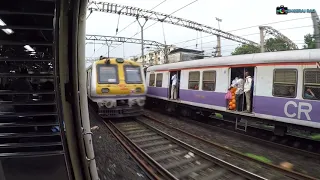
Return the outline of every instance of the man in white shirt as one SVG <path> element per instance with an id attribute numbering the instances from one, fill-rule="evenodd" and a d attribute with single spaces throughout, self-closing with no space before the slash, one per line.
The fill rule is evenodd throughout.
<path id="1" fill-rule="evenodd" d="M 231 87 L 236 87 L 236 85 L 238 81 L 238 77 L 234 77 L 236 78 L 232 81 Z"/>
<path id="2" fill-rule="evenodd" d="M 250 72 L 246 71 L 245 74 L 246 79 L 245 80 L 244 89 L 246 101 L 246 111 L 249 112 L 251 111 L 251 92 L 252 82 L 252 78 L 249 73 Z"/>
<path id="3" fill-rule="evenodd" d="M 238 79 L 235 85 L 237 86 L 235 86 L 237 89 L 235 93 L 236 95 L 236 110 L 238 111 L 242 111 L 243 107 L 242 109 L 243 105 L 243 99 L 244 85 L 244 81 L 242 77 L 240 75 L 240 79 L 239 77 Z"/>
<path id="4" fill-rule="evenodd" d="M 177 89 L 177 76 L 175 73 L 171 78 L 172 83 L 171 84 L 171 95 L 170 99 L 176 99 L 177 91 L 176 93 Z"/>

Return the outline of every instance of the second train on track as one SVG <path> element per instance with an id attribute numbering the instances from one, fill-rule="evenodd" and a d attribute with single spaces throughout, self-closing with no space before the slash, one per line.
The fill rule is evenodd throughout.
<path id="1" fill-rule="evenodd" d="M 141 114 L 145 103 L 146 89 L 145 76 L 141 65 L 131 60 L 125 60 L 121 58 L 108 58 L 100 57 L 100 60 L 96 61 L 86 69 L 87 77 L 87 90 L 89 102 L 96 110 L 102 118 L 110 118 L 129 117 L 136 116 Z"/>

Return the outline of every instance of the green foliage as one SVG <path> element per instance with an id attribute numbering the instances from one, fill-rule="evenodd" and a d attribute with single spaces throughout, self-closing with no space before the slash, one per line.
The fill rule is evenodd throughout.
<path id="1" fill-rule="evenodd" d="M 245 153 L 245 155 L 252 158 L 262 162 L 271 164 L 272 162 L 272 161 L 265 157 L 256 155 L 254 154 L 249 153 Z"/>
<path id="2" fill-rule="evenodd" d="M 247 54 L 259 53 L 260 52 L 260 48 L 254 45 L 245 44 L 243 45 L 238 47 L 234 50 L 235 51 L 230 54 L 234 55 Z"/>
<path id="3" fill-rule="evenodd" d="M 266 51 L 270 52 L 283 51 L 290 50 L 288 43 L 284 40 L 279 38 L 270 38 L 265 41 L 265 47 Z"/>
<path id="4" fill-rule="evenodd" d="M 314 49 L 316 48 L 315 39 L 311 34 L 308 34 L 304 36 L 304 43 L 307 44 L 302 47 L 305 49 Z"/>

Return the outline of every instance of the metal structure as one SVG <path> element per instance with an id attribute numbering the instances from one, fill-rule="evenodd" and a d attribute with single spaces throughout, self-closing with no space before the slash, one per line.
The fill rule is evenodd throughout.
<path id="1" fill-rule="evenodd" d="M 86 40 L 89 41 L 96 41 L 113 42 L 130 43 L 139 44 L 144 43 L 144 45 L 155 46 L 159 48 L 164 48 L 165 46 L 165 45 L 156 41 L 148 40 L 144 40 L 133 38 L 122 37 L 112 36 L 94 35 L 86 35 Z"/>
<path id="2" fill-rule="evenodd" d="M 289 48 L 293 50 L 298 49 L 299 49 L 297 45 L 287 37 L 275 29 L 269 26 L 259 26 L 260 32 L 260 36 L 261 52 L 265 52 L 265 46 L 264 48 L 265 38 L 264 39 L 266 33 L 267 35 L 267 33 L 274 36 L 275 37 L 283 40 L 288 44 Z"/>
<path id="3" fill-rule="evenodd" d="M 159 49 L 160 49 L 164 52 L 165 56 L 165 59 L 167 59 L 167 55 L 168 51 L 166 47 L 167 47 L 166 45 L 156 41 L 149 40 L 145 40 L 133 38 L 122 37 L 112 36 L 94 35 L 86 35 L 86 40 L 90 42 L 86 42 L 86 44 L 104 44 L 108 46 L 108 58 L 109 56 L 109 49 L 111 45 L 112 42 L 130 43 L 139 44 L 143 44 L 143 49 L 144 47 L 144 45 L 154 46 Z M 96 60 L 100 58 L 87 58 L 86 61 L 88 63 Z M 106 43 L 95 43 L 95 41 L 102 41 Z M 142 54 L 142 58 L 144 55 L 145 54 Z"/>
<path id="4" fill-rule="evenodd" d="M 122 15 L 132 16 L 138 18 L 150 19 L 171 24 L 180 26 L 199 31 L 225 38 L 234 41 L 244 44 L 260 45 L 259 44 L 247 39 L 234 35 L 230 33 L 219 30 L 209 26 L 198 23 L 194 21 L 189 20 L 172 16 L 167 14 L 157 12 L 149 10 L 145 10 L 137 7 L 125 6 L 113 3 L 103 2 L 92 1 L 88 3 L 88 11 L 94 11 L 110 13 Z"/>
<path id="5" fill-rule="evenodd" d="M 314 35 L 316 47 L 318 50 L 320 47 L 320 22 L 319 17 L 316 12 L 312 12 L 314 13 L 311 13 L 312 21 L 313 21 L 314 31 Z"/>

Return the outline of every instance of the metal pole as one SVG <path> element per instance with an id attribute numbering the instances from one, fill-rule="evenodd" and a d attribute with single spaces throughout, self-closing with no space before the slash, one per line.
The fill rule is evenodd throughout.
<path id="1" fill-rule="evenodd" d="M 216 56 L 221 57 L 221 40 L 219 34 L 217 37 L 217 51 L 218 55 Z"/>
<path id="2" fill-rule="evenodd" d="M 145 25 L 148 19 L 146 17 L 145 20 L 144 24 L 141 24 L 138 18 L 139 17 L 136 18 L 141 28 L 141 50 L 142 60 L 142 64 L 145 65 L 144 52 L 144 46 L 143 31 L 144 25 Z"/>
<path id="3" fill-rule="evenodd" d="M 110 47 L 111 46 L 107 45 L 108 53 L 108 58 L 110 58 L 109 54 L 110 52 Z"/>
<path id="4" fill-rule="evenodd" d="M 221 39 L 219 35 L 217 35 L 217 56 L 220 57 L 221 57 Z M 222 19 L 216 17 L 217 23 L 218 21 L 218 27 L 220 31 L 220 22 L 222 22 Z"/>
<path id="5" fill-rule="evenodd" d="M 79 86 L 78 93 L 80 103 L 81 121 L 82 121 L 84 141 L 86 154 L 88 161 L 88 166 L 92 180 L 99 180 L 96 164 L 93 146 L 92 134 L 91 130 L 89 114 L 88 107 L 88 101 L 86 97 L 87 93 L 86 77 L 86 73 L 82 73 L 86 71 L 85 56 L 85 45 L 86 23 L 86 18 L 87 6 L 88 0 L 81 0 L 79 10 L 79 29 L 77 38 L 79 39 L 77 47 L 78 47 L 77 51 L 78 63 L 78 67 L 77 67 L 79 78 L 78 76 Z"/>
<path id="6" fill-rule="evenodd" d="M 311 15 L 313 23 L 314 29 L 314 33 L 315 45 L 318 50 L 320 47 L 320 23 L 319 18 L 316 12 L 312 12 L 314 13 L 311 13 Z"/>
<path id="7" fill-rule="evenodd" d="M 260 41 L 261 53 L 265 52 L 264 43 L 264 27 L 259 26 L 261 27 L 259 27 L 260 31 Z"/>

